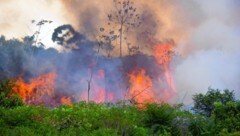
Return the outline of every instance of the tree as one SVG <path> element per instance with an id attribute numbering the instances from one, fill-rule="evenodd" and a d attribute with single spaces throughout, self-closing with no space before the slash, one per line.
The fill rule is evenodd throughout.
<path id="1" fill-rule="evenodd" d="M 13 89 L 15 85 L 13 81 L 7 80 L 3 80 L 1 81 L 0 82 L 0 106 L 3 107 L 10 108 L 23 105 L 23 103 L 21 99 L 13 90 Z"/>
<path id="2" fill-rule="evenodd" d="M 237 102 L 227 102 L 224 106 L 222 103 L 216 102 L 215 101 L 214 106 L 215 108 L 213 112 L 214 116 L 214 120 L 216 124 L 216 128 L 218 132 L 223 131 L 224 131 L 225 128 L 227 132 L 233 132 L 240 131 L 240 105 L 239 101 L 235 101 Z"/>
<path id="3" fill-rule="evenodd" d="M 83 67 L 88 68 L 91 70 L 90 75 L 89 79 L 87 79 L 87 102 L 91 101 L 90 100 L 90 95 L 92 78 L 93 78 L 94 67 L 90 64 L 92 59 L 96 58 L 95 62 L 98 63 L 98 55 L 95 55 L 95 51 L 94 50 L 95 44 L 94 44 L 87 39 L 84 35 L 78 32 L 69 24 L 65 24 L 65 25 L 60 26 L 55 29 L 52 35 L 52 41 L 57 43 L 58 44 L 63 46 L 66 48 L 75 49 L 75 54 L 76 52 L 88 57 L 90 63 L 88 64 L 84 64 L 87 65 Z M 99 54 L 100 46 L 99 44 L 97 51 Z M 71 46 L 71 44 L 74 44 L 74 46 Z"/>
<path id="4" fill-rule="evenodd" d="M 78 34 L 71 25 L 67 24 L 68 25 L 63 25 L 56 28 L 56 30 L 55 28 L 53 33 L 52 36 L 52 40 L 53 42 L 57 42 L 57 44 L 62 45 L 70 44 L 76 42 L 74 41 L 78 40 Z"/>
<path id="5" fill-rule="evenodd" d="M 208 88 L 208 92 L 205 94 L 200 93 L 193 96 L 194 106 L 192 109 L 197 113 L 201 114 L 202 115 L 209 116 L 207 117 L 211 116 L 212 113 L 214 109 L 214 103 L 217 102 L 221 103 L 221 104 L 225 105 L 229 102 L 234 102 L 235 100 L 234 96 L 234 92 L 227 89 L 222 91 L 217 89 Z"/>
<path id="6" fill-rule="evenodd" d="M 140 19 L 140 15 L 137 13 L 137 9 L 134 6 L 134 2 L 133 2 L 129 0 L 113 0 L 114 6 L 114 10 L 109 13 L 111 14 L 108 14 L 108 22 L 106 27 L 104 28 L 100 28 L 100 32 L 102 32 L 103 33 L 99 36 L 101 43 L 107 43 L 104 45 L 107 45 L 107 51 L 111 51 L 113 49 L 112 45 L 112 41 L 118 40 L 117 43 L 119 44 L 120 50 L 120 57 L 122 57 L 122 51 L 123 41 L 126 41 L 126 44 L 128 48 L 129 53 L 130 52 L 135 49 L 138 49 L 130 47 L 131 43 L 128 43 L 127 40 L 128 35 L 127 35 L 130 29 L 138 27 L 141 25 Z"/>
<path id="7" fill-rule="evenodd" d="M 44 45 L 40 42 L 41 38 L 40 40 L 39 37 L 42 27 L 47 24 L 51 24 L 53 22 L 50 20 L 45 20 L 43 19 L 37 22 L 35 21 L 37 20 L 32 20 L 32 22 L 34 25 L 35 23 L 37 27 L 38 25 L 38 30 L 33 34 L 35 35 L 33 35 L 35 39 L 34 44 L 35 45 Z"/>

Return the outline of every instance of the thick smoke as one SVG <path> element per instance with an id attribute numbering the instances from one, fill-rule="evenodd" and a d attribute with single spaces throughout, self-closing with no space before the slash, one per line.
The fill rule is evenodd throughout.
<path id="1" fill-rule="evenodd" d="M 42 47 L 38 47 L 32 46 L 33 42 L 33 37 L 25 37 L 23 42 L 16 40 L 7 40 L 2 36 L 0 40 L 0 58 L 1 63 L 0 68 L 1 79 L 21 77 L 26 81 L 30 83 L 31 79 L 50 73 L 55 73 L 57 77 L 54 85 L 55 91 L 53 96 L 44 95 L 39 99 L 32 101 L 30 97 L 28 102 L 31 104 L 45 104 L 49 106 L 53 106 L 59 104 L 60 100 L 63 96 L 70 97 L 72 101 L 86 100 L 86 94 L 88 89 L 90 89 L 90 100 L 98 101 L 102 94 L 98 92 L 103 90 L 107 92 L 103 98 L 105 99 L 98 102 L 109 101 L 115 102 L 119 100 L 123 100 L 129 88 L 128 78 L 127 74 L 132 72 L 135 68 L 144 69 L 146 73 L 154 82 L 152 88 L 159 89 L 159 86 L 165 86 L 164 78 L 162 83 L 157 83 L 158 78 L 164 72 L 161 69 L 161 65 L 158 65 L 155 58 L 141 53 L 130 56 L 125 56 L 122 58 L 114 58 L 110 59 L 102 55 L 97 52 L 98 45 L 91 41 L 81 34 L 73 30 L 69 24 L 56 28 L 54 32 L 59 33 L 68 31 L 71 33 L 69 38 L 56 38 L 57 35 L 53 34 L 53 41 L 66 40 L 65 42 L 59 42 L 66 46 L 73 44 L 77 47 L 68 52 L 59 52 L 53 48 L 45 49 Z M 161 96 L 161 90 L 158 90 L 159 95 Z M 111 100 L 108 95 L 108 94 L 111 94 Z M 91 81 L 89 85 L 89 80 Z"/>
<path id="2" fill-rule="evenodd" d="M 185 39 L 186 48 L 188 48 L 187 54 L 182 54 L 184 55 L 181 61 L 176 65 L 175 70 L 175 75 L 177 87 L 180 93 L 186 91 L 188 97 L 196 93 L 202 92 L 206 92 L 208 87 L 223 89 L 227 88 L 235 91 L 236 96 L 239 98 L 240 94 L 239 92 L 240 88 L 240 62 L 239 57 L 240 53 L 239 26 L 238 24 L 239 20 L 239 15 L 235 15 L 237 11 L 235 6 L 237 1 L 229 0 L 231 1 L 226 1 L 222 0 L 218 1 L 214 0 L 215 1 L 198 1 L 194 2 L 197 3 L 201 9 L 201 13 L 203 16 L 199 16 L 201 22 L 192 29 L 190 38 Z M 186 99 L 185 102 L 189 103 L 190 99 Z"/>
<path id="3" fill-rule="evenodd" d="M 201 1 L 192 1 L 184 0 L 180 1 L 176 0 L 155 0 L 145 1 L 141 0 L 136 2 L 137 9 L 144 13 L 142 17 L 146 19 L 143 23 L 145 23 L 141 29 L 136 32 L 141 36 L 146 37 L 148 36 L 144 35 L 149 32 L 152 38 L 161 41 L 165 39 L 173 39 L 176 44 L 176 60 L 172 63 L 175 71 L 175 82 L 179 93 L 177 97 L 178 102 L 191 103 L 191 98 L 194 93 L 206 92 L 208 87 L 223 89 L 230 89 L 235 90 L 237 97 L 239 97 L 240 83 L 240 65 L 239 56 L 240 52 L 239 23 L 240 19 L 238 14 L 239 10 L 239 2 L 235 0 L 231 0 L 227 1 L 223 0 L 217 0 L 209 1 L 205 0 Z M 111 6 L 109 1 L 99 4 L 98 8 L 106 14 L 110 9 L 105 7 Z M 144 44 L 144 46 L 150 45 L 152 40 L 142 38 L 141 39 L 139 44 Z M 105 14 L 99 15 L 101 19 L 98 22 L 100 23 L 93 23 L 97 26 L 103 22 Z M 95 5 L 94 2 L 89 2 L 82 0 L 78 3 L 87 3 L 89 9 L 91 5 Z M 73 13 L 79 14 L 75 11 L 82 8 L 71 8 Z M 71 2 L 66 4 L 67 7 L 71 7 Z M 79 25 L 80 28 L 83 25 Z M 146 51 L 148 48 L 144 48 Z"/>
<path id="4" fill-rule="evenodd" d="M 233 89 L 239 99 L 240 81 L 240 31 L 239 22 L 240 24 L 239 7 L 240 3 L 236 0 L 191 0 L 193 1 L 185 0 L 139 0 L 134 2 L 140 14 L 142 13 L 141 19 L 143 24 L 141 28 L 134 30 L 134 35 L 131 39 L 131 43 L 141 45 L 142 52 L 151 52 L 151 48 L 152 44 L 169 39 L 174 40 L 176 45 L 175 53 L 175 59 L 172 64 L 176 86 L 178 93 L 176 100 L 179 102 L 191 103 L 191 98 L 194 93 L 206 92 L 208 87 L 223 89 Z M 39 2 L 28 0 L 24 0 L 17 2 L 21 6 L 16 7 L 16 1 L 1 1 L 0 8 L 6 11 L 0 13 L 1 20 L 0 25 L 1 30 L 0 33 L 8 36 L 24 36 L 27 29 L 21 30 L 15 28 L 25 28 L 25 22 L 35 18 L 37 15 L 49 15 L 50 12 L 52 16 L 42 16 L 41 18 L 57 21 L 59 23 L 65 23 L 67 19 L 72 25 L 88 39 L 89 44 L 96 44 L 91 42 L 101 26 L 104 26 L 107 18 L 107 14 L 112 10 L 112 0 L 91 1 L 87 0 L 73 0 L 53 2 L 54 1 L 47 2 L 43 0 Z M 85 64 L 87 62 L 78 62 L 71 64 L 71 68 L 64 66 L 57 71 L 78 73 L 78 68 L 80 64 L 90 65 L 91 61 Z M 47 71 L 52 67 L 48 67 L 41 69 L 33 69 L 36 64 L 32 64 L 28 60 L 29 64 L 24 65 L 32 74 L 40 72 Z M 115 60 L 112 66 L 110 62 L 105 64 L 103 59 L 101 63 L 108 67 L 110 73 L 114 73 L 114 69 L 121 65 L 122 62 Z M 71 62 L 79 57 L 77 51 L 73 51 L 76 53 L 65 54 L 65 57 L 60 58 L 66 62 Z M 39 10 L 26 6 L 25 2 L 41 3 L 39 9 L 45 10 Z M 87 69 L 81 70 L 82 74 L 89 73 Z M 61 75 L 65 78 L 73 78 L 63 74 Z M 33 58 L 22 55 L 27 60 Z M 52 64 L 47 61 L 42 61 L 48 65 Z M 65 65 L 65 63 L 60 63 L 56 65 Z M 57 4 L 60 8 L 54 8 Z M 120 77 L 115 80 L 123 80 Z M 84 80 L 84 88 L 87 87 Z M 79 87 L 77 84 L 73 88 Z M 10 75 L 15 73 L 8 72 Z M 14 24 L 11 22 L 19 22 Z M 54 14 L 52 11 L 54 9 Z"/>

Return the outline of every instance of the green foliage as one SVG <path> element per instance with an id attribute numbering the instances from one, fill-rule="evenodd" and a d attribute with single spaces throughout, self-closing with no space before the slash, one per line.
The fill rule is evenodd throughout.
<path id="1" fill-rule="evenodd" d="M 240 132 L 240 131 L 235 132 L 231 133 L 228 132 L 227 129 L 223 129 L 219 134 L 219 136 L 239 136 Z"/>
<path id="2" fill-rule="evenodd" d="M 97 104 L 92 102 L 88 103 L 84 102 L 77 103 L 70 106 L 65 105 L 49 109 L 42 106 L 31 106 L 23 105 L 12 108 L 1 106 L 0 109 L 0 135 L 37 135 L 66 136 L 64 135 L 73 136 L 77 135 L 102 136 L 116 136 L 120 135 L 131 136 L 146 136 L 151 135 L 169 136 L 173 135 L 180 136 L 226 136 L 235 136 L 239 135 L 240 129 L 240 101 L 230 101 L 225 103 L 217 101 L 213 103 L 214 109 L 210 117 L 205 116 L 198 114 L 192 113 L 189 111 L 182 110 L 182 105 L 172 106 L 168 104 L 148 104 L 141 108 L 140 109 L 133 105 L 133 106 L 128 105 L 107 103 L 108 104 Z"/>
<path id="3" fill-rule="evenodd" d="M 85 135 L 124 135 L 147 135 L 148 129 L 143 127 L 140 121 L 141 114 L 140 110 L 133 106 L 127 106 L 123 107 L 116 105 L 109 105 L 90 103 L 81 102 L 72 106 L 62 106 L 52 109 L 48 109 L 44 107 L 30 106 L 22 106 L 11 109 L 2 108 L 0 111 L 0 131 L 0 135 L 11 135 L 14 133 L 24 135 L 25 133 L 28 135 L 76 135 L 80 134 Z"/>
<path id="4" fill-rule="evenodd" d="M 240 108 L 240 103 L 238 102 L 229 102 L 225 105 L 221 103 L 217 102 L 213 105 L 215 106 L 215 110 L 214 110 L 213 114 L 215 121 L 216 125 L 216 129 L 219 131 L 226 131 L 228 133 L 237 132 L 235 131 L 240 131 L 240 111 L 239 106 Z"/>
<path id="5" fill-rule="evenodd" d="M 165 133 L 165 131 L 170 131 L 172 121 L 174 118 L 174 108 L 166 104 L 159 105 L 157 104 L 148 104 L 147 106 L 146 104 L 146 109 L 144 113 L 145 115 L 143 121 L 146 126 L 146 127 L 151 128 L 151 132 L 152 134 L 156 134 Z"/>
<path id="6" fill-rule="evenodd" d="M 23 103 L 20 97 L 16 94 L 15 95 L 13 91 L 14 83 L 15 82 L 8 80 L 2 80 L 4 81 L 0 81 L 0 106 L 3 107 L 10 108 L 23 105 Z"/>
<path id="7" fill-rule="evenodd" d="M 217 89 L 215 89 L 209 88 L 207 93 L 205 94 L 197 94 L 193 96 L 194 105 L 193 109 L 195 112 L 205 116 L 210 117 L 212 112 L 214 109 L 214 104 L 215 102 L 219 102 L 223 104 L 224 105 L 226 105 L 226 103 L 231 101 L 235 101 L 234 95 L 233 91 L 225 90 L 224 90 L 222 94 L 221 91 Z"/>
<path id="8" fill-rule="evenodd" d="M 190 118 L 189 131 L 190 131 L 192 135 L 197 136 L 211 136 L 215 135 L 215 124 L 213 119 L 198 115 L 194 115 L 196 116 L 192 116 L 191 120 Z"/>

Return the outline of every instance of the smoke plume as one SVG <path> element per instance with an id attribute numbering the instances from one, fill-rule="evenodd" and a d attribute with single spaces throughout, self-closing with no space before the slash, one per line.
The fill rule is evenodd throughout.
<path id="1" fill-rule="evenodd" d="M 110 82 L 114 85 L 105 87 L 105 83 L 99 80 L 95 84 L 112 90 L 112 86 L 119 88 L 116 92 L 121 93 L 120 88 L 127 88 L 129 86 L 118 86 L 117 81 L 124 82 L 123 74 L 116 74 L 116 69 L 130 73 L 132 69 L 136 66 L 143 68 L 150 66 L 154 68 L 147 68 L 146 72 L 151 78 L 156 73 L 160 75 L 165 71 L 158 67 L 154 59 L 150 57 L 156 44 L 168 41 L 174 41 L 174 56 L 170 66 L 174 74 L 174 80 L 177 92 L 173 102 L 183 102 L 187 104 L 191 104 L 191 98 L 193 94 L 206 92 L 208 87 L 235 90 L 236 96 L 240 98 L 240 37 L 240 24 L 239 7 L 240 3 L 236 0 L 203 0 L 199 1 L 195 0 L 190 1 L 188 0 L 139 0 L 134 2 L 138 13 L 141 14 L 141 27 L 131 30 L 129 38 L 132 44 L 139 46 L 141 51 L 146 55 L 145 57 L 139 56 L 136 58 L 126 57 L 123 62 L 116 58 L 110 62 L 103 57 L 98 60 L 100 69 L 105 69 L 105 75 L 110 75 L 115 78 L 110 77 L 104 82 Z M 58 87 L 62 90 L 69 90 L 71 93 L 77 90 L 83 90 L 87 88 L 86 80 L 81 77 L 89 77 L 89 69 L 95 63 L 92 56 L 93 52 L 97 50 L 95 39 L 100 27 L 105 27 L 108 13 L 115 9 L 112 0 L 91 1 L 87 0 L 72 0 L 52 1 L 43 0 L 39 1 L 29 0 L 10 1 L 0 0 L 0 8 L 3 12 L 0 13 L 0 33 L 9 37 L 22 37 L 35 29 L 29 27 L 30 20 L 46 19 L 53 20 L 56 24 L 45 29 L 56 27 L 62 24 L 69 23 L 84 37 L 85 43 L 81 43 L 84 47 L 78 47 L 84 50 L 79 51 L 75 50 L 69 53 L 62 53 L 54 52 L 47 55 L 43 52 L 37 55 L 38 59 L 29 57 L 19 49 L 18 54 L 25 60 L 23 66 L 24 70 L 31 76 L 46 73 L 46 71 L 58 71 L 59 78 L 57 79 Z M 22 72 L 21 70 L 14 73 L 13 70 L 8 72 L 10 77 L 15 76 Z M 126 45 L 123 50 L 125 55 L 129 54 Z M 122 63 L 130 67 L 121 69 Z M 46 67 L 35 68 L 39 63 Z M 47 47 L 52 43 L 47 40 L 45 42 Z M 119 49 L 117 46 L 113 54 L 117 54 Z M 55 61 L 46 61 L 49 56 Z M 92 46 L 94 50 L 89 49 L 87 45 Z M 71 88 L 63 88 L 70 86 L 65 84 L 71 84 Z M 79 78 L 80 81 L 83 85 L 79 85 Z M 3 55 L 7 56 L 10 54 L 6 53 Z M 160 69 L 158 73 L 155 68 Z M 102 77 L 94 77 L 100 79 Z M 47 35 L 47 32 L 42 35 Z M 1 68 L 5 70 L 8 68 Z"/>

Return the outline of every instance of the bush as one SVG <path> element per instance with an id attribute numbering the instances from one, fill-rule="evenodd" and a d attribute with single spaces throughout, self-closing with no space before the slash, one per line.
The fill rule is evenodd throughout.
<path id="1" fill-rule="evenodd" d="M 23 103 L 21 99 L 18 95 L 14 93 L 13 89 L 14 85 L 15 85 L 13 81 L 7 80 L 2 80 L 4 81 L 0 81 L 0 106 L 3 107 L 8 108 L 12 108 L 14 107 L 23 105 Z"/>
<path id="2" fill-rule="evenodd" d="M 144 112 L 145 115 L 143 119 L 143 123 L 144 123 L 146 127 L 151 129 L 151 133 L 155 135 L 157 134 L 158 135 L 161 133 L 165 133 L 170 132 L 171 127 L 173 119 L 174 119 L 174 108 L 167 104 L 160 104 L 162 105 L 154 104 L 149 104 L 145 106 L 147 107 L 146 108 Z"/>
<path id="3" fill-rule="evenodd" d="M 87 135 L 91 136 L 104 135 L 105 136 L 112 135 L 143 136 L 152 135 L 171 136 L 170 135 L 182 136 L 195 135 L 193 136 L 228 135 L 233 136 L 238 134 L 240 125 L 239 102 L 229 102 L 225 105 L 216 101 L 214 104 L 215 108 L 211 117 L 208 117 L 182 110 L 181 107 L 177 107 L 166 104 L 148 104 L 142 110 L 134 106 L 107 104 L 101 104 L 81 102 L 70 106 L 62 106 L 49 109 L 45 107 L 37 106 L 29 106 L 25 105 L 11 108 L 0 107 L 0 135 L 51 135 L 55 136 L 60 135 Z"/>
<path id="4" fill-rule="evenodd" d="M 240 115 L 239 102 L 229 102 L 225 105 L 222 104 L 218 102 L 214 103 L 215 109 L 213 113 L 213 114 L 216 124 L 216 129 L 219 131 L 225 130 L 226 131 L 229 133 L 236 132 L 236 131 L 240 131 Z"/>
<path id="5" fill-rule="evenodd" d="M 194 106 L 193 108 L 192 108 L 195 112 L 205 116 L 210 117 L 214 108 L 214 104 L 215 102 L 219 102 L 225 105 L 228 102 L 235 101 L 234 95 L 233 91 L 229 91 L 228 89 L 224 90 L 222 94 L 221 91 L 221 90 L 216 89 L 208 88 L 208 90 L 206 94 L 197 94 L 193 96 Z"/>

